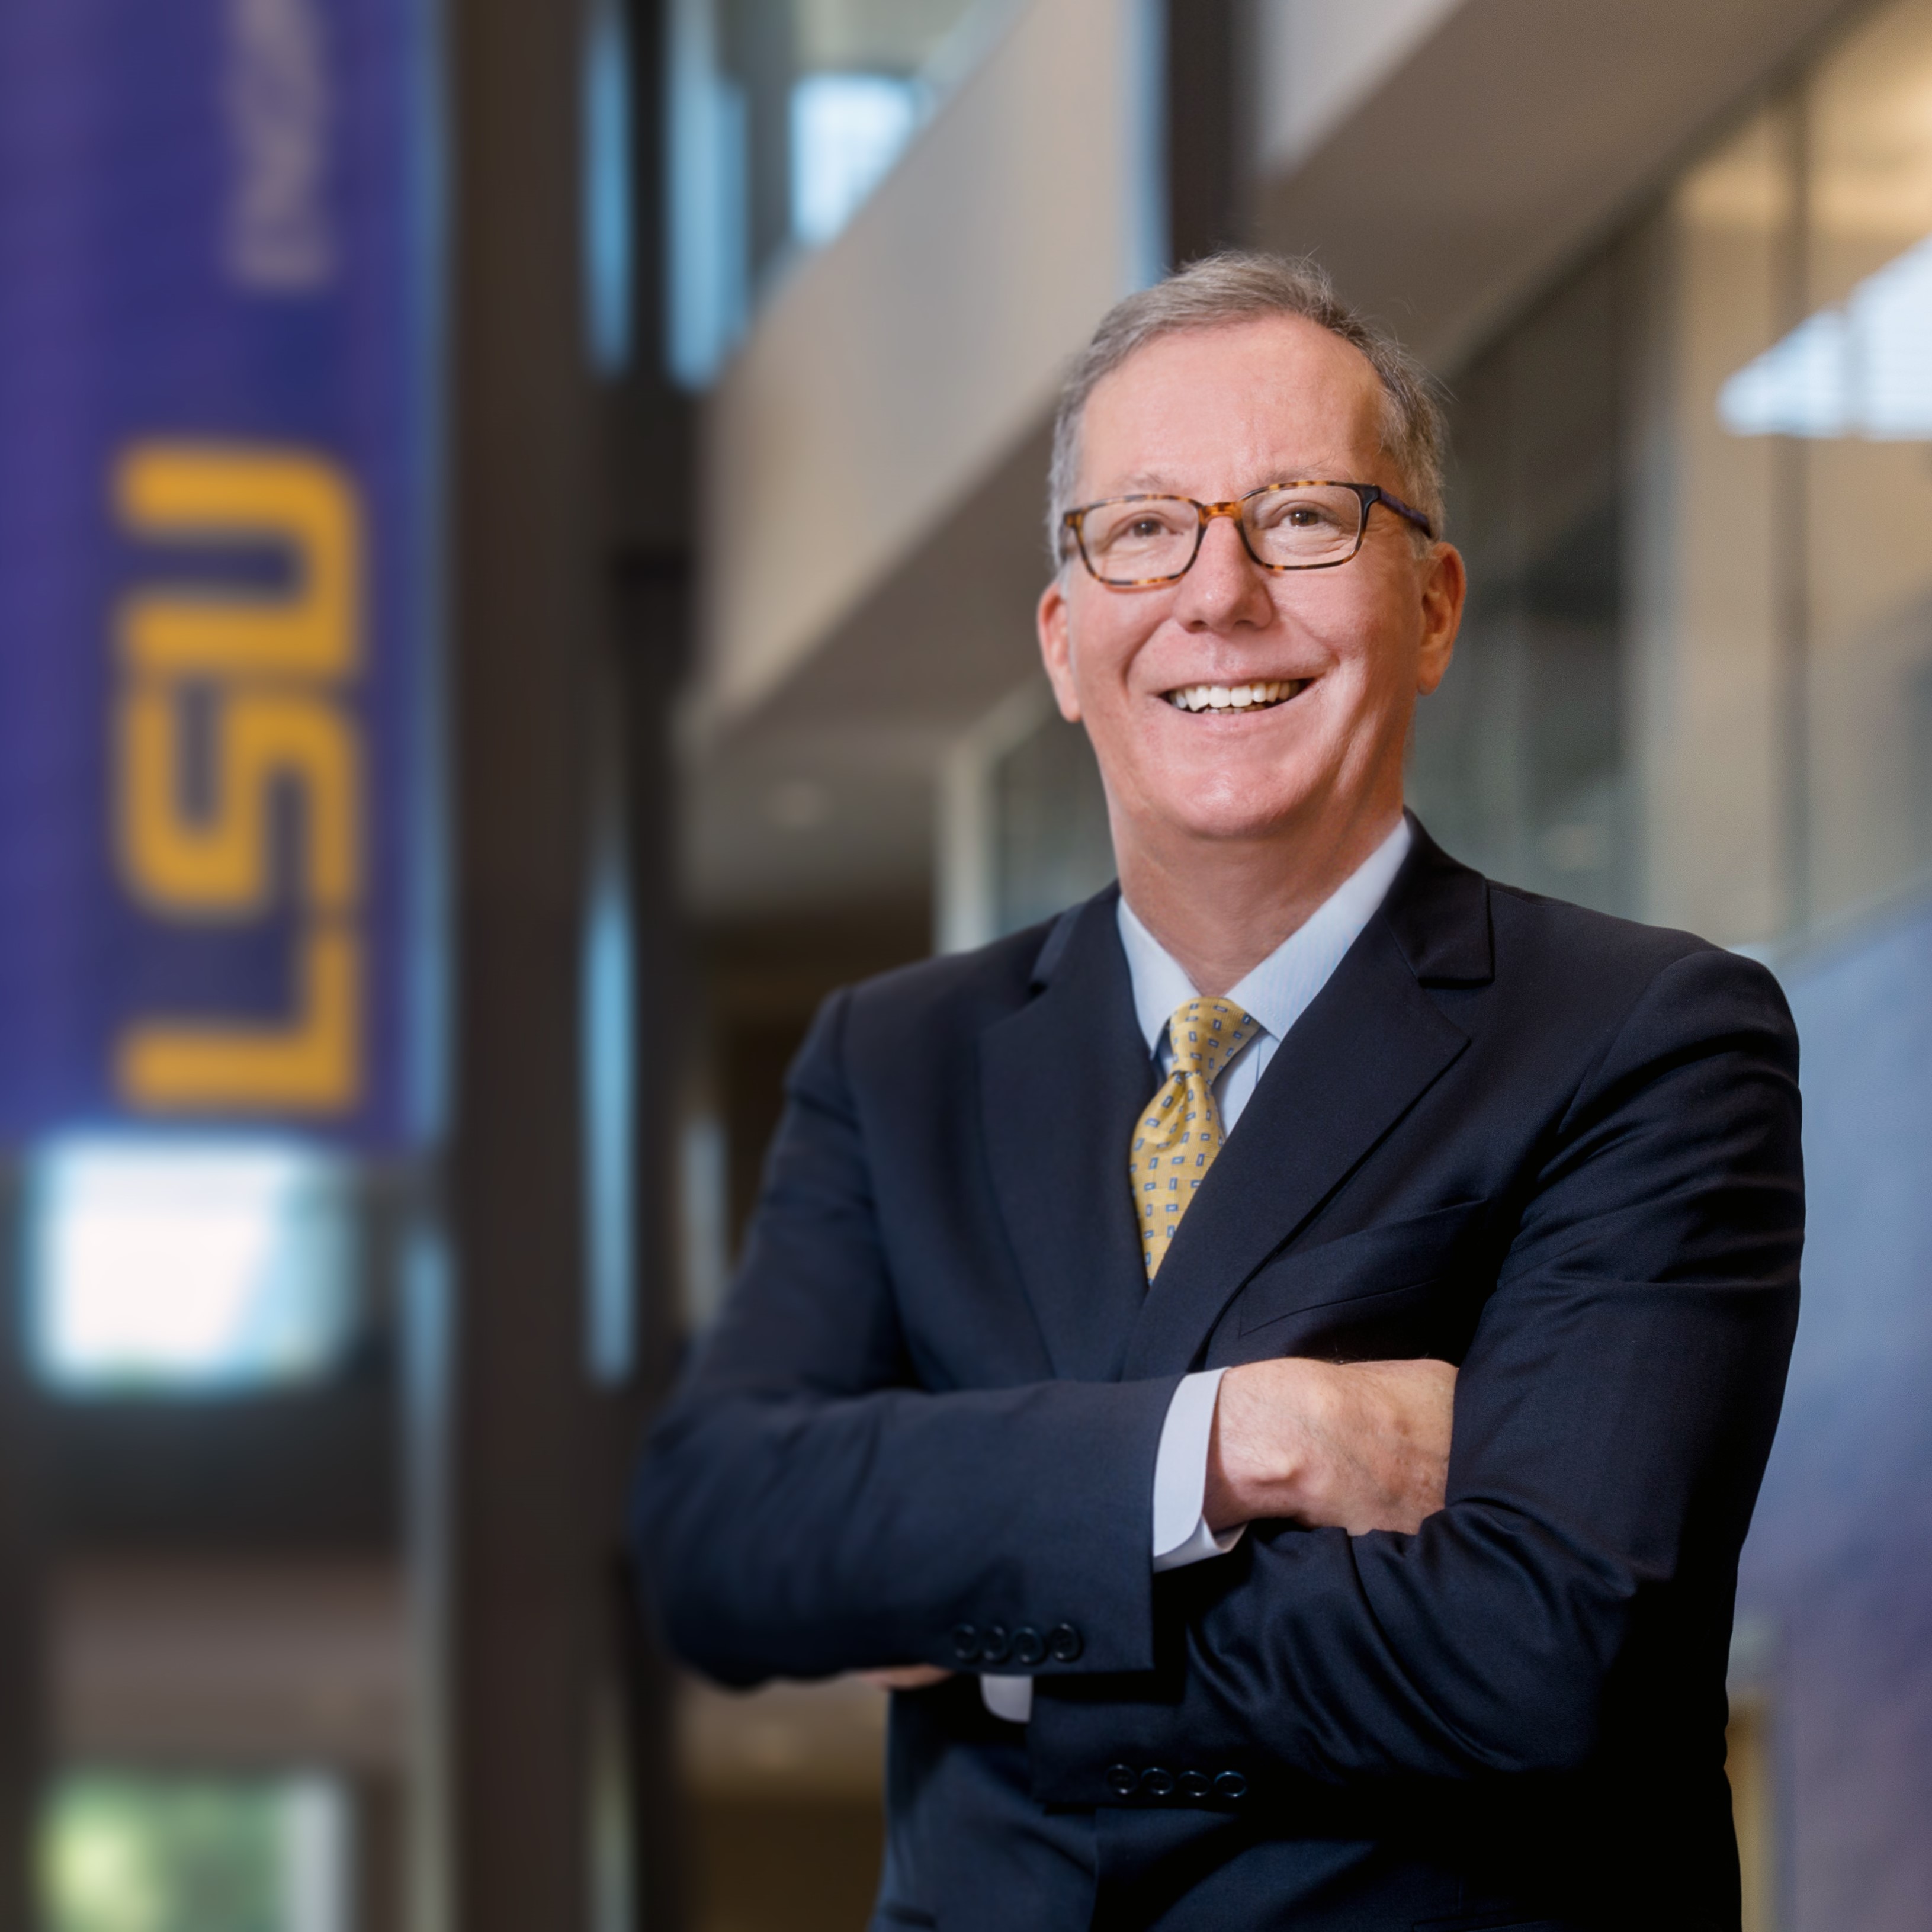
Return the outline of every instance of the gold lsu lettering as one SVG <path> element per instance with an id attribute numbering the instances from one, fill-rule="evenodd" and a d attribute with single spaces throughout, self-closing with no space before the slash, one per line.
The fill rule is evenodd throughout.
<path id="1" fill-rule="evenodd" d="M 129 596 L 117 614 L 116 833 L 122 873 L 141 900 L 160 916 L 196 922 L 260 919 L 290 886 L 302 910 L 290 1018 L 278 1024 L 145 1018 L 129 1026 L 116 1045 L 116 1078 L 124 1101 L 148 1112 L 286 1112 L 322 1117 L 352 1110 L 363 1089 L 362 773 L 358 734 L 341 696 L 359 668 L 363 560 L 356 491 L 338 467 L 310 453 L 283 448 L 157 442 L 129 448 L 115 475 L 116 508 L 129 534 L 150 544 L 272 545 L 290 560 L 289 587 L 268 596 L 213 584 L 148 587 Z M 276 801 L 285 794 L 300 800 L 303 842 L 295 880 L 274 880 Z M 204 798 L 190 806 L 190 698 L 199 692 L 211 707 Z"/>

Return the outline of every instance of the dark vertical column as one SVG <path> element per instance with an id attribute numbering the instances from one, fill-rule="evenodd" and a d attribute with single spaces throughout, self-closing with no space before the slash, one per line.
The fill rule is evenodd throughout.
<path id="1" fill-rule="evenodd" d="M 690 1011 L 692 988 L 674 891 L 674 798 L 667 727 L 688 622 L 685 553 L 680 544 L 636 542 L 622 562 L 620 629 L 632 901 L 636 925 L 638 1002 L 637 1186 L 640 1202 L 664 1202 L 680 1169 L 675 1108 L 667 1097 L 680 1090 L 685 1069 L 676 1058 L 686 1030 L 668 1017 Z M 674 1673 L 644 1624 L 632 1570 L 621 1560 L 611 1570 L 616 1661 L 624 1696 L 639 1932 L 660 1932 L 684 1922 L 683 1802 L 674 1756 Z M 665 1391 L 674 1372 L 681 1319 L 670 1215 L 644 1212 L 638 1216 L 637 1363 L 632 1383 L 610 1405 L 607 1463 L 615 1484 L 611 1514 L 617 1517 L 649 1412 Z"/>
<path id="2" fill-rule="evenodd" d="M 676 884 L 676 799 L 670 725 L 674 700 L 686 669 L 690 634 L 692 410 L 666 376 L 669 177 L 664 128 L 666 0 L 630 0 L 634 112 L 634 360 L 612 397 L 609 539 L 605 581 L 612 613 L 608 635 L 620 706 L 626 850 L 636 974 L 635 1262 L 633 1373 L 605 1403 L 604 1459 L 610 1520 L 617 1522 L 647 1418 L 675 1373 L 682 1319 L 673 1216 L 659 1210 L 672 1194 L 680 1163 L 674 1104 L 685 1070 L 679 1060 L 692 988 Z M 674 1676 L 639 1616 L 634 1576 L 622 1557 L 608 1568 L 615 1672 L 622 1702 L 638 1932 L 668 1932 L 686 1922 L 683 1807 L 674 1756 Z"/>
<path id="3" fill-rule="evenodd" d="M 596 398 L 585 362 L 580 256 L 581 13 L 575 5 L 472 0 L 448 10 L 452 159 L 450 720 L 454 1084 L 446 1226 L 451 1268 L 442 1324 L 425 1324 L 416 1387 L 441 1394 L 431 1441 L 418 1430 L 418 1534 L 432 1559 L 448 1932 L 575 1932 L 586 1922 L 589 1711 L 599 1576 L 592 1555 L 590 1400 L 584 1372 L 578 965 L 587 837 L 586 668 L 598 621 L 600 485 Z"/>
<path id="4" fill-rule="evenodd" d="M 1251 231 L 1248 206 L 1252 161 L 1247 84 L 1250 10 L 1248 0 L 1166 0 L 1165 38 L 1169 248 L 1173 263 L 1182 265 L 1226 248 L 1244 245 Z"/>

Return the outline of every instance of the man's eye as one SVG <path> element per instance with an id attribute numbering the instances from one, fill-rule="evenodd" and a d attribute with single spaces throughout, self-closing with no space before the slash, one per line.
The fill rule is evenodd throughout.
<path id="1" fill-rule="evenodd" d="M 1141 540 L 1151 539 L 1167 534 L 1167 526 L 1160 520 L 1151 515 L 1137 518 L 1128 525 L 1124 534 L 1131 538 Z"/>

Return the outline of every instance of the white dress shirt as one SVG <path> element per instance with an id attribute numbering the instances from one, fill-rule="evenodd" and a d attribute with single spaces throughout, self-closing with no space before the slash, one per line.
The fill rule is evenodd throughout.
<path id="1" fill-rule="evenodd" d="M 1258 1030 L 1219 1073 L 1214 1089 L 1225 1133 L 1231 1135 L 1283 1037 L 1317 995 L 1383 901 L 1412 844 L 1412 832 L 1406 815 L 1359 868 L 1296 931 L 1229 991 L 1226 997 L 1258 1022 Z M 1151 1567 L 1158 1572 L 1214 1557 L 1234 1548 L 1243 1531 L 1216 1536 L 1203 1516 L 1208 1457 L 1222 1369 L 1183 1377 L 1170 1403 L 1158 1448 L 1154 1486 Z M 1166 1029 L 1175 1008 L 1198 994 L 1186 973 L 1142 924 L 1123 895 L 1118 904 L 1118 928 L 1130 968 L 1137 1018 L 1164 1078 L 1172 1070 L 1174 1055 Z M 1030 1718 L 1033 1679 L 1028 1676 L 987 1675 L 981 1677 L 982 1700 L 994 1715 L 1022 1724 Z"/>

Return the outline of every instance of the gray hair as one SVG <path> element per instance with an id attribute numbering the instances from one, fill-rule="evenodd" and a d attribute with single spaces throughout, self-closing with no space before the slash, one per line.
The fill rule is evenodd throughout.
<path id="1" fill-rule="evenodd" d="M 1339 299 L 1327 273 L 1310 258 L 1290 259 L 1259 253 L 1225 251 L 1195 262 L 1120 301 L 1108 312 L 1065 377 L 1056 413 L 1048 484 L 1048 545 L 1055 568 L 1064 561 L 1063 518 L 1078 484 L 1084 412 L 1094 387 L 1142 347 L 1167 334 L 1279 316 L 1304 318 L 1351 344 L 1366 358 L 1381 382 L 1385 400 L 1383 449 L 1395 461 L 1412 505 L 1427 517 L 1438 538 L 1444 533 L 1443 476 L 1447 442 L 1446 425 L 1432 380 L 1414 357 Z"/>

